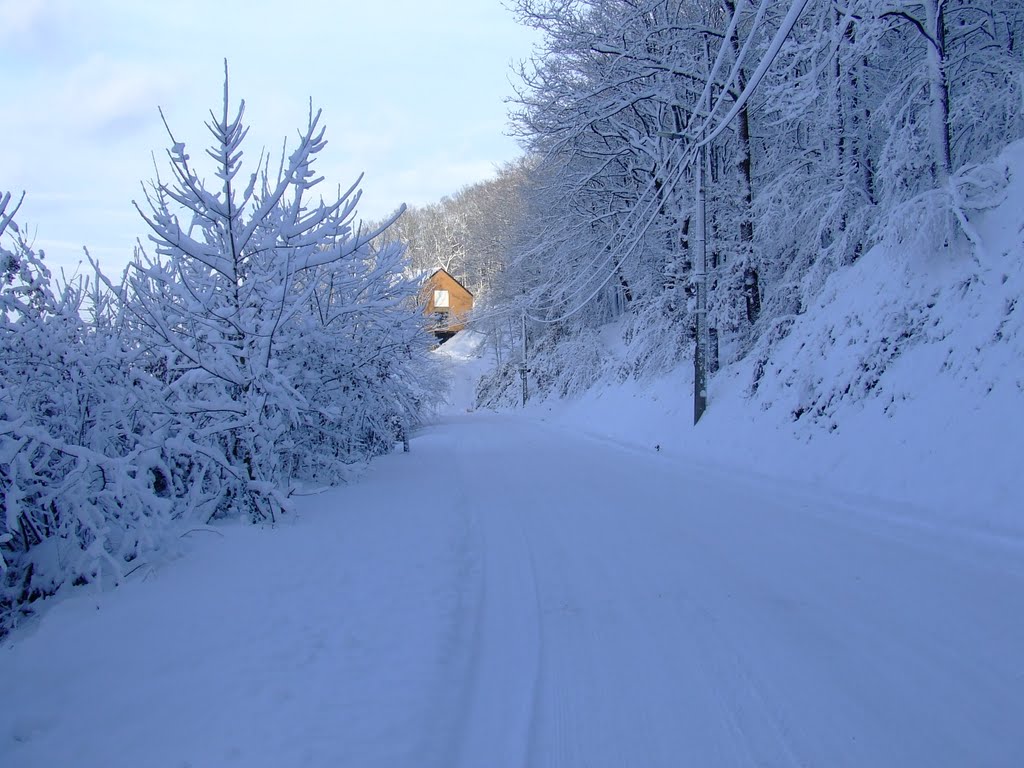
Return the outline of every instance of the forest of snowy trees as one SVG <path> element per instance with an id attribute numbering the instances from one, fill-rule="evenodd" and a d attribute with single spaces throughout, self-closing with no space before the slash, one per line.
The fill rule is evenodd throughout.
<path id="1" fill-rule="evenodd" d="M 497 284 L 497 277 L 514 249 L 525 211 L 522 195 L 530 170 L 530 160 L 524 159 L 500 167 L 493 178 L 469 185 L 429 205 L 408 207 L 403 215 L 383 232 L 378 241 L 382 243 L 400 243 L 405 247 L 411 270 L 416 273 L 427 273 L 443 267 L 475 294 L 485 296 L 492 293 Z"/>
<path id="2" fill-rule="evenodd" d="M 631 355 L 626 376 L 658 374 L 692 355 L 701 277 L 706 273 L 709 367 L 755 354 L 764 361 L 833 273 L 881 242 L 924 252 L 959 248 L 969 260 L 972 210 L 986 206 L 1004 180 L 988 178 L 977 167 L 1024 133 L 1024 7 L 1010 0 L 848 0 L 678 2 L 661 0 L 517 0 L 520 20 L 543 33 L 542 46 L 524 67 L 512 119 L 532 159 L 517 203 L 523 211 L 513 247 L 486 300 L 512 316 L 527 315 L 534 387 L 563 395 L 587 386 L 603 373 L 596 329 L 620 318 Z M 513 360 L 482 390 L 484 402 L 514 402 L 519 364 Z M 694 175 L 700 167 L 706 210 L 707 269 L 703 274 L 693 255 L 699 234 Z"/>
<path id="3" fill-rule="evenodd" d="M 148 184 L 139 212 L 150 233 L 119 283 L 100 274 L 55 282 L 47 266 L 18 230 L 18 201 L 7 193 L 0 202 L 0 372 L 0 635 L 35 601 L 69 583 L 112 582 L 172 549 L 177 537 L 212 520 L 228 517 L 274 522 L 297 489 L 344 480 L 352 464 L 392 450 L 416 424 L 434 392 L 416 284 L 404 277 L 406 263 L 401 246 L 373 242 L 392 222 L 366 232 L 352 221 L 360 193 L 356 185 L 327 201 L 313 190 L 323 181 L 313 166 L 326 141 L 320 113 L 312 110 L 294 148 L 276 164 L 267 156 L 243 171 L 244 101 L 233 109 L 225 78 L 223 110 L 212 111 L 206 124 L 213 141 L 197 163 L 168 128 L 167 172 Z"/>

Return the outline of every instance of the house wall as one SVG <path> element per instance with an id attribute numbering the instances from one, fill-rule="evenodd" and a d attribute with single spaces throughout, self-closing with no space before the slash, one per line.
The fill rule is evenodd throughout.
<path id="1" fill-rule="evenodd" d="M 453 333 L 465 328 L 462 319 L 473 308 L 473 296 L 466 289 L 447 273 L 443 271 L 438 271 L 427 280 L 424 285 L 425 314 L 432 316 L 439 312 L 448 315 L 446 330 Z M 447 309 L 435 307 L 434 302 L 434 290 L 447 290 L 449 294 L 449 305 Z"/>

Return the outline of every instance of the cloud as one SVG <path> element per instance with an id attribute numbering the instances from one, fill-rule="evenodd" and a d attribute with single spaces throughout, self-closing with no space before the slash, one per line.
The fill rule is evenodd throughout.
<path id="1" fill-rule="evenodd" d="M 49 11 L 52 4 L 46 0 L 0 0 L 0 41 L 5 43 L 21 40 L 36 34 L 39 29 L 45 26 L 50 19 Z"/>
<path id="2" fill-rule="evenodd" d="M 175 80 L 163 71 L 140 65 L 136 62 L 118 61 L 102 55 L 92 57 L 69 74 L 64 83 L 60 99 L 64 105 L 63 113 L 70 125 L 89 138 L 106 143 L 115 142 L 139 131 L 142 126 L 152 124 L 157 118 L 156 106 L 175 88 Z"/>
<path id="3" fill-rule="evenodd" d="M 396 177 L 404 188 L 423 193 L 431 200 L 436 200 L 445 195 L 454 193 L 463 187 L 493 176 L 496 172 L 495 162 L 488 160 L 460 161 L 435 156 L 430 162 L 401 172 Z"/>
<path id="4" fill-rule="evenodd" d="M 422 205 L 494 174 L 495 166 L 520 154 L 513 141 L 502 136 L 508 60 L 526 53 L 522 35 L 498 1 L 462 0 L 434 5 L 417 0 L 389 0 L 385 3 L 340 3 L 327 0 L 294 0 L 283 14 L 279 0 L 252 0 L 241 13 L 233 4 L 182 0 L 169 13 L 166 4 L 119 0 L 0 0 L 0 78 L 8 98 L 0 104 L 0 182 L 15 190 L 28 189 L 32 221 L 37 221 L 55 260 L 65 253 L 69 264 L 81 259 L 80 242 L 107 260 L 132 251 L 131 231 L 146 234 L 130 204 L 140 196 L 139 181 L 153 177 L 152 155 L 162 170 L 167 139 L 156 108 L 162 106 L 177 140 L 186 142 L 200 174 L 209 174 L 203 150 L 210 138 L 202 125 L 210 108 L 220 109 L 222 60 L 231 62 L 231 106 L 244 96 L 252 132 L 246 142 L 246 169 L 251 170 L 264 146 L 275 161 L 285 136 L 291 149 L 306 116 L 308 98 L 324 110 L 328 144 L 316 167 L 326 178 L 322 194 L 329 196 L 337 185 L 348 186 L 365 170 L 362 216 L 382 217 L 403 202 Z M 297 58 L 272 54 L 295 49 L 303 54 Z"/>
<path id="5" fill-rule="evenodd" d="M 56 53 L 62 48 L 67 37 L 67 33 L 77 9 L 67 0 L 0 0 L 0 45 L 10 51 L 21 52 Z"/>

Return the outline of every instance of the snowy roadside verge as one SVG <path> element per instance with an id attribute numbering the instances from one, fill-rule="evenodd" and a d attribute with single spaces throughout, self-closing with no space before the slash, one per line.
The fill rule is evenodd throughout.
<path id="1" fill-rule="evenodd" d="M 977 197 L 970 215 L 976 242 L 972 253 L 921 254 L 914 247 L 878 246 L 830 277 L 814 305 L 785 321 L 792 324 L 783 340 L 761 347 L 711 378 L 709 408 L 698 426 L 692 426 L 692 367 L 686 362 L 659 379 L 617 381 L 611 374 L 571 401 L 552 398 L 529 407 L 537 417 L 646 450 L 657 450 L 697 465 L 757 474 L 844 498 L 857 507 L 879 503 L 908 518 L 953 525 L 993 536 L 1024 536 L 1024 491 L 1018 479 L 1024 444 L 1024 144 L 1018 141 L 976 175 L 1000 180 Z M 611 326 L 601 336 L 609 371 L 627 354 L 620 337 Z"/>
<path id="2" fill-rule="evenodd" d="M 117 590 L 92 593 L 80 589 L 11 635 L 0 647 L 0 669 L 7 706 L 0 708 L 0 766 L 76 766 L 331 765 L 383 766 L 452 763 L 455 721 L 463 691 L 451 681 L 465 678 L 477 563 L 469 517 L 449 514 L 440 526 L 422 493 L 442 467 L 424 456 L 443 458 L 445 450 L 418 450 L 444 436 L 429 432 L 415 439 L 416 463 L 401 453 L 377 460 L 359 482 L 300 500 L 295 516 L 273 528 L 228 523 L 189 538 L 186 556 L 138 574 Z"/>

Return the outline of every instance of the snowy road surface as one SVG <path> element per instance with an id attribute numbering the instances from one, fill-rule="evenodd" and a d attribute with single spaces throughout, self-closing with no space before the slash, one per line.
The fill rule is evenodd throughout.
<path id="1" fill-rule="evenodd" d="M 68 599 L 0 649 L 0 762 L 1 766 L 461 766 L 465 768 L 725 766 L 1024 766 L 1024 558 L 1020 543 L 888 517 L 889 510 L 851 508 L 758 479 L 695 470 L 650 450 L 629 449 L 509 415 L 452 416 L 414 439 L 412 454 L 385 457 L 359 483 L 304 501 L 299 521 L 273 531 L 228 525 L 221 536 L 197 533 L 188 557 L 159 565 L 117 591 Z"/>

